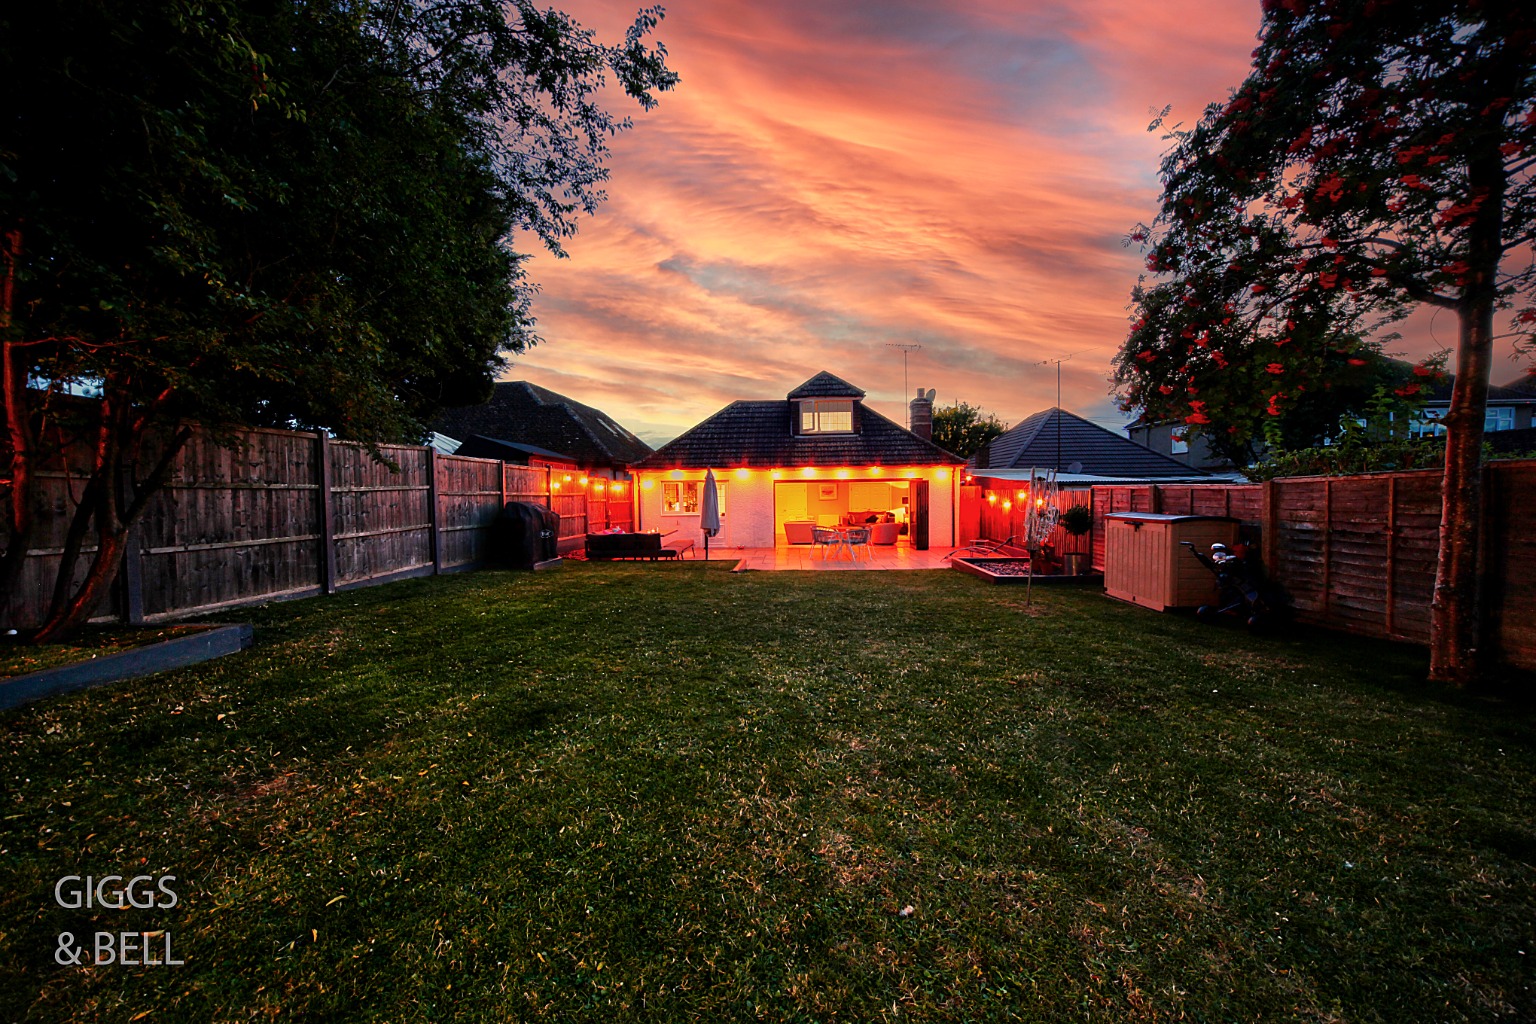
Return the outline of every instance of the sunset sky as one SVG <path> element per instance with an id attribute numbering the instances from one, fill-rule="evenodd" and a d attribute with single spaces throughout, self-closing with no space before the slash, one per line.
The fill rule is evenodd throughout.
<path id="1" fill-rule="evenodd" d="M 903 423 L 902 343 L 923 346 L 909 356 L 909 387 L 936 388 L 938 405 L 962 399 L 1013 423 L 1055 403 L 1056 369 L 1040 362 L 1062 357 L 1062 406 L 1113 427 L 1124 421 L 1107 396 L 1110 360 L 1127 331 L 1127 305 L 1144 257 L 1121 241 L 1135 223 L 1155 214 L 1162 138 L 1145 130 L 1159 108 L 1172 103 L 1170 122 L 1191 121 L 1245 77 L 1260 18 L 1256 1 L 1006 0 L 684 0 L 670 5 L 657 33 L 682 84 L 615 142 L 608 202 L 569 245 L 567 261 L 540 254 L 530 265 L 541 344 L 515 360 L 505 379 L 527 379 L 606 411 L 653 444 L 668 440 L 733 400 L 778 398 L 820 368 L 867 390 L 872 407 Z M 633 0 L 560 0 L 559 6 L 607 41 L 617 40 L 637 9 Z"/>

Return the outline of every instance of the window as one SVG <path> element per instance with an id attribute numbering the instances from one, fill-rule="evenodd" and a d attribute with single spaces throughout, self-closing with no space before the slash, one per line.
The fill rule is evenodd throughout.
<path id="1" fill-rule="evenodd" d="M 1410 436 L 1414 438 L 1433 436 L 1442 436 L 1447 432 L 1440 420 L 1446 410 L 1440 409 L 1423 409 L 1410 424 Z"/>
<path id="2" fill-rule="evenodd" d="M 801 434 L 818 433 L 851 433 L 853 429 L 853 401 L 849 399 L 838 399 L 834 400 L 808 400 L 800 402 L 800 430 Z"/>
<path id="3" fill-rule="evenodd" d="M 1507 407 L 1490 407 L 1485 409 L 1485 423 L 1484 430 L 1488 432 L 1514 429 L 1514 408 Z"/>
<path id="4" fill-rule="evenodd" d="M 1187 454 L 1189 450 L 1187 428 L 1177 427 L 1172 429 L 1171 434 L 1171 455 Z"/>
<path id="5" fill-rule="evenodd" d="M 676 515 L 696 515 L 701 513 L 702 481 L 663 482 L 662 513 Z M 727 487 L 726 483 L 716 482 L 719 504 L 719 511 L 722 517 L 727 513 Z"/>

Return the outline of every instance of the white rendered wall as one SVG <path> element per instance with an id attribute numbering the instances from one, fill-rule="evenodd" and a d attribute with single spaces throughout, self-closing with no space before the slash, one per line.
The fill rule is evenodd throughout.
<path id="1" fill-rule="evenodd" d="M 774 481 L 768 471 L 750 470 L 744 479 L 731 469 L 716 472 L 717 482 L 726 485 L 726 507 L 720 535 L 710 541 L 712 547 L 767 548 L 784 542 L 782 536 L 776 536 Z M 640 529 L 674 531 L 677 539 L 692 540 L 701 550 L 704 544 L 697 514 L 663 514 L 662 509 L 663 482 L 677 480 L 703 480 L 704 473 L 697 471 L 683 471 L 679 477 L 667 472 L 639 474 Z M 954 533 L 957 489 L 953 470 L 925 468 L 916 472 L 929 481 L 929 547 L 947 549 L 955 546 Z M 813 483 L 786 470 L 781 473 L 782 482 Z"/>

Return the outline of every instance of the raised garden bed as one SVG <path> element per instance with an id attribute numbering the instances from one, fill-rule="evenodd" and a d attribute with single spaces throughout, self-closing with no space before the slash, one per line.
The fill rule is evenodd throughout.
<path id="1" fill-rule="evenodd" d="M 172 627 L 155 631 L 124 631 L 99 638 L 100 651 L 78 648 L 66 649 L 72 660 L 33 671 L 0 675 L 0 709 L 15 707 L 51 696 L 192 665 L 246 649 L 252 644 L 253 628 L 248 623 Z M 18 648 L 6 653 L 8 667 L 24 660 Z M 46 664 L 60 656 L 42 647 L 39 660 Z"/>
<path id="2" fill-rule="evenodd" d="M 1031 578 L 1029 558 L 970 556 L 952 558 L 952 567 L 995 583 L 1010 584 L 1023 584 L 1029 582 Z M 1102 575 L 1096 573 L 1073 575 L 1037 573 L 1033 575 L 1033 581 L 1045 584 L 1056 584 L 1067 583 L 1082 584 L 1102 581 Z"/>

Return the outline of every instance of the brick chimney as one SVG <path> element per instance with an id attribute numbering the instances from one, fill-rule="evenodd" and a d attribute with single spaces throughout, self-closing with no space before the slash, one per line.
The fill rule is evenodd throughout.
<path id="1" fill-rule="evenodd" d="M 926 440 L 932 440 L 932 403 L 936 394 L 936 390 L 918 388 L 916 397 L 909 403 L 909 429 L 918 436 Z"/>

